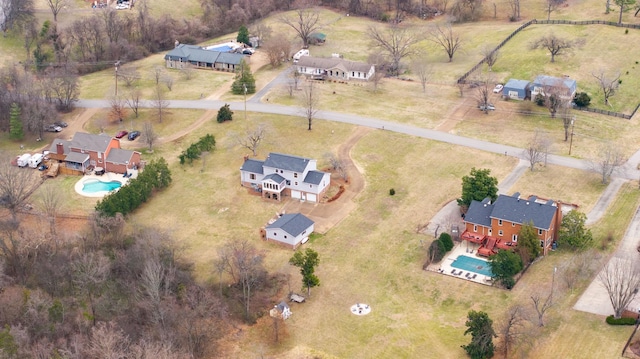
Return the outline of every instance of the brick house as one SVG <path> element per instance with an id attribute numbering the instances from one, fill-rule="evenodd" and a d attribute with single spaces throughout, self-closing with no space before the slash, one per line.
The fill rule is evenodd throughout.
<path id="1" fill-rule="evenodd" d="M 241 183 L 242 187 L 251 187 L 262 192 L 262 197 L 279 201 L 285 196 L 289 196 L 294 199 L 311 202 L 319 202 L 330 186 L 330 173 L 323 172 L 317 170 L 317 160 L 277 153 L 270 153 L 264 161 L 246 158 L 240 169 Z"/>
<path id="2" fill-rule="evenodd" d="M 229 72 L 235 72 L 237 67 L 241 64 L 242 60 L 249 63 L 249 57 L 239 53 L 225 52 L 211 50 L 195 45 L 180 44 L 166 54 L 164 58 L 166 63 L 167 68 L 183 69 L 187 67 L 210 69 Z"/>
<path id="3" fill-rule="evenodd" d="M 141 158 L 140 152 L 122 149 L 120 145 L 120 140 L 104 134 L 98 135 L 78 132 L 73 135 L 72 140 L 55 139 L 51 144 L 49 150 L 49 158 L 63 163 L 65 167 L 84 173 L 90 166 L 95 167 L 102 167 L 107 172 L 119 173 L 124 174 L 130 169 L 135 169 L 140 164 Z"/>
<path id="4" fill-rule="evenodd" d="M 558 232 L 562 219 L 561 203 L 550 200 L 542 200 L 533 195 L 528 198 L 521 198 L 518 192 L 512 196 L 500 195 L 493 204 L 488 197 L 482 201 L 473 201 L 470 206 L 464 218 L 465 229 L 461 237 L 463 240 L 482 245 L 478 250 L 478 255 L 489 256 L 496 253 L 498 249 L 509 249 L 517 246 L 518 236 L 522 225 L 532 223 L 537 232 L 543 255 L 547 254 L 553 243 L 557 238 Z"/>

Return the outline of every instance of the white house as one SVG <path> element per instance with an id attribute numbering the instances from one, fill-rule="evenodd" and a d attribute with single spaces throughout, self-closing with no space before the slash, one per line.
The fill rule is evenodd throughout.
<path id="1" fill-rule="evenodd" d="M 262 198 L 281 200 L 283 196 L 289 196 L 294 199 L 318 203 L 330 186 L 330 173 L 323 172 L 316 169 L 317 164 L 316 160 L 295 156 L 276 153 L 270 153 L 264 162 L 262 161 L 246 158 L 240 170 L 241 180 L 241 186 L 250 187 L 262 192 Z"/>
<path id="2" fill-rule="evenodd" d="M 312 233 L 314 229 L 314 222 L 305 216 L 299 213 L 295 214 L 284 214 L 277 220 L 273 223 L 268 225 L 265 229 L 266 233 L 265 234 L 267 240 L 273 240 L 284 244 L 291 245 L 294 249 Z"/>
<path id="3" fill-rule="evenodd" d="M 370 64 L 345 60 L 339 57 L 325 58 L 320 58 L 308 56 L 301 56 L 296 64 L 296 68 L 299 73 L 308 76 L 322 76 L 323 78 L 337 80 L 361 80 L 368 81 L 375 73 L 375 66 Z"/>

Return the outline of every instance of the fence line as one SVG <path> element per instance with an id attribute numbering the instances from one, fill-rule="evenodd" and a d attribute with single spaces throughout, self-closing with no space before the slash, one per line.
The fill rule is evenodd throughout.
<path id="1" fill-rule="evenodd" d="M 485 64 L 488 58 L 492 56 L 518 33 L 532 24 L 559 24 L 582 25 L 589 25 L 596 24 L 627 28 L 640 29 L 640 25 L 634 24 L 626 24 L 608 21 L 596 20 L 577 21 L 567 20 L 542 20 L 532 19 L 519 27 L 498 44 L 491 52 L 457 80 L 456 84 L 464 84 L 469 76 Z M 628 115 L 616 112 L 585 107 L 583 108 L 578 108 L 579 110 L 603 114 L 616 117 L 620 117 L 626 119 L 631 119 L 636 113 L 640 107 L 640 102 L 629 116 Z"/>

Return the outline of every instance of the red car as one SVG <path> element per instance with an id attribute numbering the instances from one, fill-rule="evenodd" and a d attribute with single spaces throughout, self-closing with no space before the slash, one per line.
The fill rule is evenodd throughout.
<path id="1" fill-rule="evenodd" d="M 115 138 L 119 138 L 118 139 L 122 138 L 128 134 L 128 131 L 124 130 L 120 131 L 115 135 Z"/>

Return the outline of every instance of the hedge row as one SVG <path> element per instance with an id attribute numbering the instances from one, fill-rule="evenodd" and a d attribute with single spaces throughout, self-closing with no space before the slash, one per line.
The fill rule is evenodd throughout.
<path id="1" fill-rule="evenodd" d="M 153 161 L 145 166 L 144 171 L 140 172 L 137 178 L 132 179 L 117 191 L 106 196 L 101 200 L 97 202 L 95 209 L 101 215 L 112 217 L 119 213 L 126 215 L 132 212 L 143 203 L 147 201 L 151 196 L 154 190 L 158 190 L 167 187 L 172 181 L 170 172 L 167 163 L 163 157 L 157 161 Z"/>
<path id="2" fill-rule="evenodd" d="M 632 318 L 621 318 L 617 319 L 612 315 L 611 315 L 606 318 L 606 323 L 612 325 L 635 325 L 636 323 L 636 319 Z"/>

